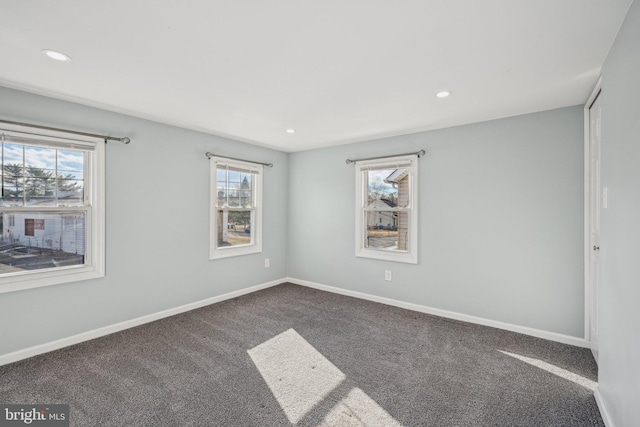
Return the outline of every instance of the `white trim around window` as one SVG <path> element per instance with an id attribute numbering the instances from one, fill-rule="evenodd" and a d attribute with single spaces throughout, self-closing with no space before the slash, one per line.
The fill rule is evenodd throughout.
<path id="1" fill-rule="evenodd" d="M 0 150 L 0 177 L 2 188 L 0 196 L 0 213 L 2 217 L 0 247 L 0 293 L 104 277 L 105 271 L 105 140 L 58 131 L 36 130 L 25 126 L 1 124 L 0 135 L 3 141 Z M 21 160 L 19 152 L 21 147 L 24 153 Z"/>
<path id="2" fill-rule="evenodd" d="M 210 157 L 210 259 L 213 260 L 262 252 L 262 187 L 263 165 L 217 157 Z"/>
<path id="3" fill-rule="evenodd" d="M 414 264 L 418 264 L 418 158 L 415 154 L 367 161 L 359 161 L 355 163 L 356 202 L 355 206 L 355 255 L 359 257 Z"/>

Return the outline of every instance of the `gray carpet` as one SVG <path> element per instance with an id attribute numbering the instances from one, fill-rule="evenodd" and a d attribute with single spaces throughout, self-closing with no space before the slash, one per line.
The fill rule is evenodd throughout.
<path id="1" fill-rule="evenodd" d="M 145 426 L 193 425 L 212 426 L 311 426 L 326 425 L 489 426 L 603 426 L 591 389 L 527 362 L 535 361 L 595 382 L 596 366 L 588 350 L 482 326 L 455 321 L 293 285 L 285 284 L 8 365 L 0 367 L 0 403 L 70 403 L 72 425 Z"/>

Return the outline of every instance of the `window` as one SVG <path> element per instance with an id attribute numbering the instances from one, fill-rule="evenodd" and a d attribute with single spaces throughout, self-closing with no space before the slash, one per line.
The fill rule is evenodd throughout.
<path id="1" fill-rule="evenodd" d="M 55 131 L 38 131 L 39 135 L 35 135 L 32 129 L 10 125 L 2 125 L 0 155 L 0 292 L 4 292 L 100 277 L 104 276 L 104 144 L 102 139 L 83 137 Z"/>
<path id="2" fill-rule="evenodd" d="M 250 163 L 216 157 L 211 157 L 211 177 L 210 242 L 210 259 L 215 259 L 262 252 L 262 211 L 261 207 L 262 189 L 262 166 Z"/>
<path id="3" fill-rule="evenodd" d="M 356 256 L 384 260 L 417 264 L 417 155 L 394 157 L 372 161 L 356 161 Z"/>
<path id="4" fill-rule="evenodd" d="M 25 219 L 25 235 L 28 236 L 35 236 L 35 230 L 44 230 L 44 220 L 42 219 Z"/>

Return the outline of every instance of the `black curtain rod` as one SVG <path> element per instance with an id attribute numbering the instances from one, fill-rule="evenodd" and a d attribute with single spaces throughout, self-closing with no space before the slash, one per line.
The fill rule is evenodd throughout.
<path id="1" fill-rule="evenodd" d="M 76 131 L 65 129 L 44 126 L 25 123 L 5 120 L 0 120 L 0 123 L 30 127 L 38 129 L 63 132 L 84 136 L 100 138 L 105 140 L 105 142 L 109 141 L 109 140 L 121 142 L 125 144 L 130 144 L 130 138 L 126 137 L 115 137 L 90 133 Z"/>
<path id="2" fill-rule="evenodd" d="M 425 150 L 420 150 L 420 151 L 413 153 L 409 153 L 393 155 L 376 157 L 357 159 L 346 159 L 346 164 L 354 163 L 360 161 L 383 159 L 385 159 L 391 157 L 398 157 L 412 155 L 417 155 L 418 159 L 426 154 Z"/>
<path id="3" fill-rule="evenodd" d="M 214 154 L 210 152 L 207 152 L 206 155 L 209 159 L 212 157 L 217 157 L 232 160 L 240 161 L 255 164 L 257 164 L 269 167 L 273 167 L 273 163 L 266 163 L 248 160 L 231 157 L 219 155 Z"/>

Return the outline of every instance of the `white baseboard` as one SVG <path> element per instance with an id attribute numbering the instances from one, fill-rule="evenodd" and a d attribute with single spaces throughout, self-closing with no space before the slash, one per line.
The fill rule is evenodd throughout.
<path id="1" fill-rule="evenodd" d="M 358 292 L 289 277 L 285 281 L 295 284 L 343 295 L 372 301 L 415 311 L 452 319 L 483 325 L 519 333 L 562 343 L 585 348 L 589 348 L 589 341 L 584 339 L 561 334 L 502 322 L 478 317 L 416 304 L 359 292 Z"/>
<path id="2" fill-rule="evenodd" d="M 377 302 L 410 310 L 511 331 L 580 347 L 589 348 L 589 342 L 583 339 L 482 318 L 378 296 L 339 288 L 289 277 L 287 277 L 224 294 L 122 322 L 78 334 L 68 337 L 9 353 L 0 355 L 0 366 L 107 335 L 178 314 L 261 290 L 287 282 L 334 293 Z M 604 408 L 598 400 L 599 407 Z M 612 427 L 612 423 L 606 426 Z"/>
<path id="3" fill-rule="evenodd" d="M 2 355 L 0 355 L 0 366 L 4 365 L 62 348 L 107 335 L 178 314 L 237 297 L 274 286 L 285 282 L 285 278 L 253 286 L 221 295 L 209 298 L 184 305 L 111 325 L 88 331 L 65 338 L 31 347 Z"/>
<path id="4" fill-rule="evenodd" d="M 603 398 L 598 387 L 597 386 L 594 392 L 594 397 L 596 401 L 597 405 L 606 427 L 616 427 L 611 419 Z"/>

